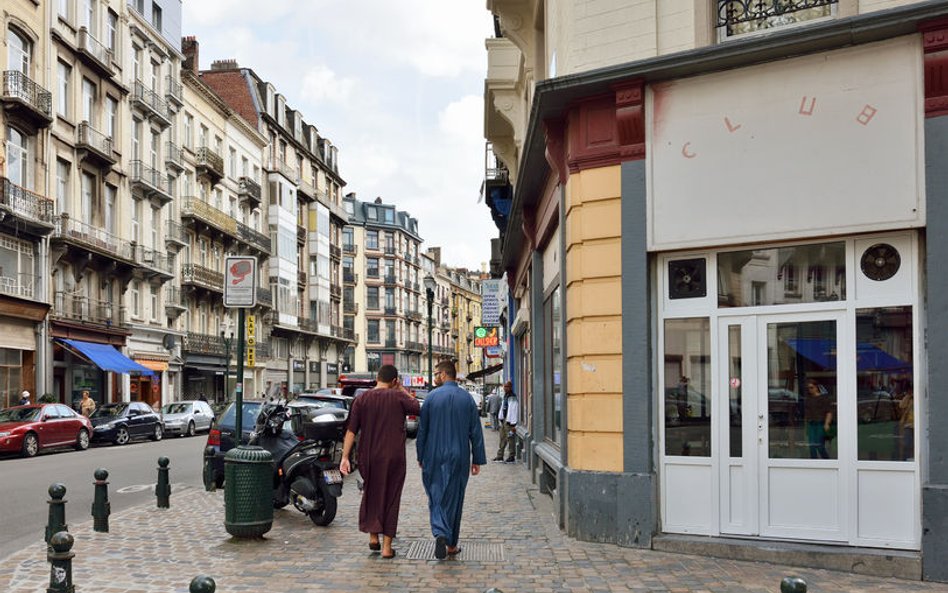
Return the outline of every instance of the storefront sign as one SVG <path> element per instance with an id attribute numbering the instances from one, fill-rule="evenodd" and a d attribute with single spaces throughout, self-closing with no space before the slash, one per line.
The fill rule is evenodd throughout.
<path id="1" fill-rule="evenodd" d="M 336 363 L 327 363 L 327 374 L 330 375 L 334 375 L 338 374 L 338 364 Z"/>
<path id="2" fill-rule="evenodd" d="M 227 256 L 225 269 L 224 306 L 231 308 L 249 308 L 256 306 L 257 266 L 257 261 L 255 257 L 245 256 Z"/>
<path id="3" fill-rule="evenodd" d="M 503 306 L 506 299 L 506 283 L 500 279 L 491 279 L 481 281 L 482 300 L 481 321 L 485 326 L 495 326 L 500 324 L 500 317 Z"/>
<path id="4" fill-rule="evenodd" d="M 474 333 L 474 347 L 486 348 L 489 347 L 497 347 L 500 343 L 499 327 L 476 327 Z"/>
<path id="5" fill-rule="evenodd" d="M 305 366 L 304 361 L 300 360 L 293 360 L 292 364 L 293 368 L 293 371 L 298 372 L 304 372 L 305 370 Z"/>
<path id="6" fill-rule="evenodd" d="M 486 347 L 484 353 L 489 358 L 503 358 L 503 349 L 500 345 L 495 347 Z"/>
<path id="7" fill-rule="evenodd" d="M 247 349 L 246 360 L 246 364 L 251 367 L 255 366 L 255 347 L 256 343 L 255 336 L 255 315 L 246 315 L 246 329 L 247 333 L 246 344 Z"/>

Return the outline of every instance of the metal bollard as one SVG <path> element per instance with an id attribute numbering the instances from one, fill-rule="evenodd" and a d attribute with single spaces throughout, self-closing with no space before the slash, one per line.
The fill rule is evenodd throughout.
<path id="1" fill-rule="evenodd" d="M 205 575 L 200 575 L 192 579 L 189 588 L 189 593 L 215 593 L 216 584 L 213 578 Z"/>
<path id="2" fill-rule="evenodd" d="M 91 512 L 94 519 L 94 531 L 99 532 L 109 532 L 110 503 L 108 499 L 108 471 L 103 468 L 97 468 L 94 473 L 95 482 L 94 491 L 94 499 Z"/>
<path id="3" fill-rule="evenodd" d="M 66 493 L 66 486 L 60 483 L 55 483 L 49 486 L 48 491 L 51 498 L 48 502 L 49 507 L 48 516 L 48 523 L 45 532 L 44 540 L 48 545 L 54 534 L 64 531 L 69 531 L 65 521 L 65 502 L 64 497 Z"/>
<path id="4" fill-rule="evenodd" d="M 207 446 L 204 451 L 203 481 L 206 491 L 216 491 L 216 483 L 214 477 L 214 473 L 212 460 L 215 454 L 215 449 L 211 446 Z"/>
<path id="5" fill-rule="evenodd" d="M 74 538 L 67 532 L 61 531 L 56 533 L 50 538 L 47 558 L 51 565 L 49 586 L 46 593 L 75 593 L 75 587 L 72 582 L 72 558 L 76 555 L 70 551 L 74 544 Z"/>
<path id="6" fill-rule="evenodd" d="M 170 508 L 170 497 L 171 491 L 169 477 L 169 471 L 168 466 L 170 462 L 167 457 L 160 457 L 158 460 L 158 477 L 155 489 L 155 493 L 157 498 L 157 508 Z"/>
<path id="7" fill-rule="evenodd" d="M 797 577 L 786 577 L 781 580 L 780 589 L 781 593 L 807 593 L 807 585 L 804 579 Z"/>

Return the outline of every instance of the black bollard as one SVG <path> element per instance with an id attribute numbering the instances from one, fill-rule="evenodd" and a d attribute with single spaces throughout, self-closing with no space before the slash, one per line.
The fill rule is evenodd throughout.
<path id="1" fill-rule="evenodd" d="M 99 532 L 109 532 L 110 503 L 108 499 L 108 471 L 103 468 L 98 468 L 94 473 L 95 482 L 94 493 L 94 500 L 92 504 L 92 516 L 94 519 L 94 531 Z"/>
<path id="2" fill-rule="evenodd" d="M 211 577 L 204 575 L 200 575 L 192 579 L 189 588 L 189 593 L 215 593 L 216 585 L 215 581 Z"/>
<path id="3" fill-rule="evenodd" d="M 171 491 L 169 477 L 169 471 L 168 466 L 170 462 L 167 457 L 160 457 L 158 460 L 158 477 L 156 485 L 155 492 L 157 499 L 157 508 L 170 508 L 170 497 Z"/>
<path id="4" fill-rule="evenodd" d="M 797 577 L 786 577 L 781 580 L 780 589 L 781 593 L 807 593 L 807 585 L 804 579 Z"/>
<path id="5" fill-rule="evenodd" d="M 70 551 L 74 544 L 74 539 L 67 531 L 60 531 L 50 537 L 48 552 L 48 561 L 51 565 L 49 586 L 46 593 L 75 593 L 75 587 L 72 582 L 72 558 L 76 555 Z"/>
<path id="6" fill-rule="evenodd" d="M 59 532 L 68 530 L 65 520 L 65 502 L 64 497 L 66 493 L 66 486 L 60 483 L 55 483 L 49 486 L 48 492 L 51 498 L 48 502 L 49 507 L 48 518 L 48 524 L 45 531 L 44 541 L 49 544 L 53 535 Z"/>
<path id="7" fill-rule="evenodd" d="M 215 455 L 215 449 L 211 446 L 207 446 L 204 451 L 204 457 L 203 480 L 206 491 L 216 491 L 216 483 L 214 477 L 213 465 L 212 461 Z"/>

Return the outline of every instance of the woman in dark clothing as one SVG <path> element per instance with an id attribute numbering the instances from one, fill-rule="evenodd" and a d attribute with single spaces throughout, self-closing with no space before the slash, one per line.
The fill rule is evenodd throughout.
<path id="1" fill-rule="evenodd" d="M 815 458 L 829 459 L 830 455 L 826 447 L 827 436 L 831 428 L 834 415 L 834 404 L 825 388 L 812 379 L 806 381 L 807 391 L 804 402 L 804 416 L 807 440 L 809 445 L 810 457 Z"/>

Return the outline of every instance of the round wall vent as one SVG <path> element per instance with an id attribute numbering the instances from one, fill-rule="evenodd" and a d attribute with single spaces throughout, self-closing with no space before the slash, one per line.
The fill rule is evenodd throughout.
<path id="1" fill-rule="evenodd" d="M 876 281 L 883 281 L 892 278 L 899 270 L 901 263 L 901 259 L 897 249 L 890 244 L 880 243 L 872 246 L 865 250 L 859 263 L 864 274 L 869 278 Z"/>

